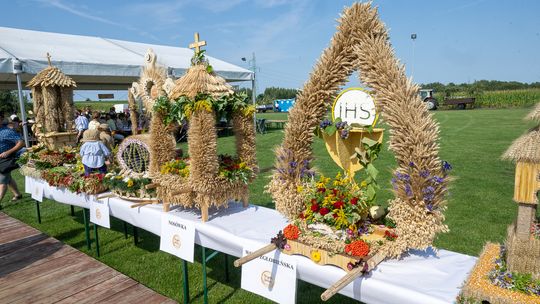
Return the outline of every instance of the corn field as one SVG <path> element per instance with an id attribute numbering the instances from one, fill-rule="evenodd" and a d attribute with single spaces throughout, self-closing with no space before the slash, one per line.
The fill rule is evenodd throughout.
<path id="1" fill-rule="evenodd" d="M 540 102 L 540 89 L 525 89 L 523 90 L 497 91 L 486 91 L 476 96 L 476 106 L 480 107 L 499 108 L 517 107 L 530 106 Z"/>

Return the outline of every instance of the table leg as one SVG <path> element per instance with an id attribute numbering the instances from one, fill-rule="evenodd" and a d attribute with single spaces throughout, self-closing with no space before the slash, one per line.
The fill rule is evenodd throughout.
<path id="1" fill-rule="evenodd" d="M 224 253 L 225 263 L 225 278 L 226 282 L 229 282 L 230 281 L 229 272 L 229 262 L 228 255 Z"/>
<path id="2" fill-rule="evenodd" d="M 217 251 L 212 252 L 210 255 L 206 256 L 206 248 L 203 246 L 201 246 L 202 250 L 202 262 L 203 282 L 203 287 L 204 303 L 207 304 L 208 302 L 208 298 L 207 279 L 207 275 L 206 266 L 207 262 L 211 260 L 213 258 L 218 254 L 221 252 Z"/>
<path id="3" fill-rule="evenodd" d="M 72 205 L 70 205 L 70 210 L 71 216 L 74 216 L 75 215 L 74 206 Z"/>
<path id="4" fill-rule="evenodd" d="M 94 230 L 96 246 L 96 251 L 97 257 L 100 257 L 99 239 L 98 236 L 98 225 L 94 223 Z"/>
<path id="5" fill-rule="evenodd" d="M 91 245 L 89 223 L 88 223 L 89 221 L 87 215 L 87 209 L 85 208 L 83 208 L 83 217 L 85 229 L 85 233 L 87 248 L 89 250 L 91 250 Z"/>
<path id="6" fill-rule="evenodd" d="M 189 289 L 188 270 L 188 265 L 187 261 L 183 260 L 182 261 L 182 268 L 183 292 L 183 303 L 187 304 L 188 302 L 189 304 Z"/>
<path id="7" fill-rule="evenodd" d="M 124 235 L 126 240 L 128 237 L 128 227 L 126 222 L 124 221 L 123 220 Z"/>
<path id="8" fill-rule="evenodd" d="M 201 246 L 202 248 L 202 262 L 203 282 L 203 300 L 204 304 L 207 304 L 208 302 L 208 298 L 207 281 L 206 262 L 206 252 L 205 247 Z"/>
<path id="9" fill-rule="evenodd" d="M 138 237 L 138 228 L 135 226 L 133 226 L 133 231 L 134 243 L 136 246 L 139 242 Z"/>
<path id="10" fill-rule="evenodd" d="M 35 199 L 36 207 L 37 215 L 38 223 L 41 224 L 41 220 L 40 207 L 40 202 L 36 200 Z"/>

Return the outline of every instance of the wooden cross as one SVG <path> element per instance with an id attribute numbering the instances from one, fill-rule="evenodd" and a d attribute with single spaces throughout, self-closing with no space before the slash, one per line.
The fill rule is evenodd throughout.
<path id="1" fill-rule="evenodd" d="M 51 61 L 51 56 L 47 51 L 47 54 L 46 54 L 49 66 L 52 66 Z"/>
<path id="2" fill-rule="evenodd" d="M 206 46 L 206 41 L 199 41 L 199 34 L 200 33 L 196 32 L 194 34 L 194 39 L 195 41 L 189 45 L 189 48 L 194 49 L 195 49 L 195 53 L 199 53 L 200 51 L 200 47 L 202 46 Z"/>

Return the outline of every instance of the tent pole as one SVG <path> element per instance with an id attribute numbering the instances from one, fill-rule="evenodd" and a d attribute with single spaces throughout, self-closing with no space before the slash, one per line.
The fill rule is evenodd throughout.
<path id="1" fill-rule="evenodd" d="M 28 149 L 30 147 L 29 143 L 29 139 L 27 126 L 27 122 L 25 106 L 22 93 L 22 86 L 21 82 L 20 73 L 16 73 L 17 84 L 18 88 L 18 97 L 20 105 L 21 118 L 23 133 L 25 144 L 25 145 Z"/>

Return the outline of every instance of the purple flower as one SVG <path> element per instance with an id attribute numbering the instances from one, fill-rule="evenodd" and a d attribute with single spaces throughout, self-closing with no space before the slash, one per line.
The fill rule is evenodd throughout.
<path id="1" fill-rule="evenodd" d="M 435 184 L 439 184 L 443 183 L 444 179 L 443 177 L 435 176 L 432 179 L 432 180 Z"/>
<path id="2" fill-rule="evenodd" d="M 433 210 L 433 206 L 434 208 L 433 204 L 429 203 L 431 204 L 427 204 L 426 207 L 429 212 L 432 212 Z"/>
<path id="3" fill-rule="evenodd" d="M 319 125 L 321 129 L 324 129 L 332 124 L 330 120 L 326 119 L 325 119 L 319 124 L 321 125 Z"/>
<path id="4" fill-rule="evenodd" d="M 442 161 L 442 168 L 444 173 L 445 171 L 445 173 L 452 170 L 452 166 L 446 161 Z"/>
<path id="5" fill-rule="evenodd" d="M 415 167 L 415 163 L 411 161 L 410 163 L 409 161 L 409 167 L 414 168 Z"/>
<path id="6" fill-rule="evenodd" d="M 421 170 L 419 174 L 422 178 L 426 178 L 430 175 L 430 171 L 428 170 Z"/>
<path id="7" fill-rule="evenodd" d="M 423 193 L 433 193 L 435 191 L 434 187 L 430 186 L 427 187 L 423 189 Z"/>
<path id="8" fill-rule="evenodd" d="M 289 161 L 289 166 L 292 168 L 296 168 L 297 166 L 297 162 L 295 161 L 291 161 L 290 163 Z"/>
<path id="9" fill-rule="evenodd" d="M 408 197 L 409 195 L 409 197 L 413 195 L 413 193 L 410 185 L 409 184 L 405 184 L 405 192 Z"/>
<path id="10" fill-rule="evenodd" d="M 396 177 L 400 180 L 407 181 L 407 183 L 410 179 L 410 175 L 406 174 L 403 174 L 399 172 L 396 172 Z"/>
<path id="11" fill-rule="evenodd" d="M 349 130 L 345 129 L 341 130 L 340 131 L 340 136 L 343 140 L 344 139 L 348 138 L 349 134 Z"/>

